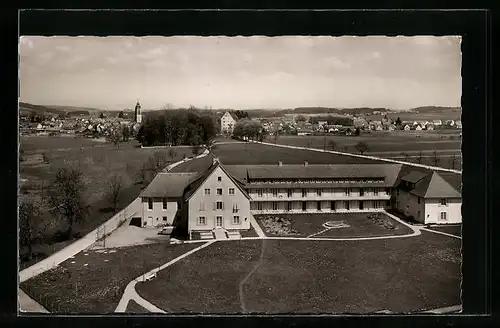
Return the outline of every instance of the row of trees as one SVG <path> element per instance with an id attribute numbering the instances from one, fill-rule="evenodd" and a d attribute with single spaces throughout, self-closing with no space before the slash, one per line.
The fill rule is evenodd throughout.
<path id="1" fill-rule="evenodd" d="M 233 137 L 240 139 L 244 137 L 260 141 L 263 141 L 266 134 L 267 133 L 260 122 L 256 120 L 242 119 L 237 122 L 234 127 L 233 132 Z"/>
<path id="2" fill-rule="evenodd" d="M 210 143 L 217 133 L 218 126 L 214 116 L 209 112 L 196 109 L 181 109 L 165 111 L 158 115 L 153 115 L 147 116 L 137 135 L 137 139 L 143 146 L 168 145 L 205 145 Z"/>
<path id="3" fill-rule="evenodd" d="M 353 124 L 353 119 L 348 117 L 344 117 L 329 115 L 325 116 L 311 116 L 308 121 L 312 124 L 318 124 L 319 121 L 327 121 L 328 125 L 335 125 L 352 126 Z"/>

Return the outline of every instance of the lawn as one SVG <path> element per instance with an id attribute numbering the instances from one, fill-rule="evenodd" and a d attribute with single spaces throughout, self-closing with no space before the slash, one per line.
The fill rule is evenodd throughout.
<path id="1" fill-rule="evenodd" d="M 133 300 L 130 300 L 127 306 L 125 313 L 137 313 L 141 314 L 150 313 L 148 310 L 143 307 Z"/>
<path id="2" fill-rule="evenodd" d="M 88 139 L 81 139 L 70 137 L 41 137 L 30 136 L 21 138 L 21 145 L 26 143 L 30 147 L 40 149 L 44 147 L 51 150 L 44 151 L 49 163 L 37 164 L 26 164 L 21 161 L 20 170 L 21 179 L 26 179 L 23 183 L 28 193 L 39 199 L 45 195 L 45 189 L 40 187 L 48 188 L 54 179 L 58 169 L 64 167 L 73 168 L 77 167 L 82 171 L 87 187 L 84 196 L 90 207 L 90 213 L 84 223 L 75 225 L 74 230 L 77 238 L 91 231 L 114 215 L 109 209 L 110 204 L 105 198 L 108 178 L 113 174 L 120 174 L 123 178 L 123 186 L 118 205 L 118 211 L 125 207 L 138 196 L 143 187 L 138 181 L 138 175 L 141 165 L 147 162 L 148 158 L 159 152 L 169 161 L 176 161 L 192 154 L 190 147 L 175 147 L 176 156 L 172 159 L 168 155 L 169 149 L 142 149 L 136 146 L 136 142 L 122 143 L 118 148 L 111 144 L 94 142 Z M 52 223 L 46 233 L 47 237 L 44 243 L 35 247 L 40 256 L 28 263 L 23 263 L 23 266 L 30 265 L 52 253 L 51 249 L 44 246 L 48 244 L 53 244 L 59 241 L 52 238 L 55 233 L 66 228 L 64 223 L 54 219 L 46 211 L 43 217 Z M 89 143 L 97 146 L 80 148 L 84 144 Z M 21 247 L 21 255 L 26 250 Z M 54 251 L 60 249 L 56 244 Z"/>
<path id="3" fill-rule="evenodd" d="M 369 213 L 333 213 L 331 214 L 287 214 L 265 215 L 256 215 L 255 218 L 267 236 L 294 237 L 307 237 L 317 233 L 314 237 L 323 238 L 345 238 L 368 237 L 395 235 L 403 235 L 412 233 L 412 230 L 382 213 L 377 213 L 378 220 L 372 219 L 373 214 Z M 282 218 L 291 223 L 290 228 L 297 233 L 292 234 L 270 233 L 262 223 L 264 219 L 276 217 Z M 329 221 L 341 221 L 346 224 L 346 227 L 330 229 L 326 231 L 323 224 Z M 321 230 L 325 232 L 318 234 Z"/>
<path id="4" fill-rule="evenodd" d="M 361 241 L 319 241 L 265 240 L 217 242 L 159 272 L 156 279 L 135 285 L 137 292 L 144 298 L 167 312 L 180 313 L 239 313 L 243 312 L 258 313 L 369 313 L 384 310 L 389 310 L 399 314 L 461 304 L 460 295 L 461 269 L 460 240 L 423 231 L 421 236 L 393 239 Z"/>
<path id="5" fill-rule="evenodd" d="M 116 249 L 106 249 L 107 253 L 95 251 L 84 251 L 67 260 L 55 268 L 45 272 L 21 283 L 20 287 L 31 297 L 53 313 L 94 313 L 102 314 L 114 312 L 128 283 L 139 276 L 175 258 L 200 245 L 201 244 L 191 244 L 171 245 L 163 243 L 120 248 Z"/>
<path id="6" fill-rule="evenodd" d="M 460 237 L 462 236 L 462 226 L 460 225 L 452 225 L 448 226 L 447 225 L 443 226 L 436 226 L 427 228 L 430 230 L 433 230 L 450 234 Z"/>

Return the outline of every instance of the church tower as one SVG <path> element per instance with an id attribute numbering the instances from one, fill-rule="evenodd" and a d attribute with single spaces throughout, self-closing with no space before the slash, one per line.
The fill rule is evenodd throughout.
<path id="1" fill-rule="evenodd" d="M 135 112 L 134 121 L 137 123 L 142 123 L 141 104 L 140 106 L 139 100 L 138 100 L 135 107 Z"/>

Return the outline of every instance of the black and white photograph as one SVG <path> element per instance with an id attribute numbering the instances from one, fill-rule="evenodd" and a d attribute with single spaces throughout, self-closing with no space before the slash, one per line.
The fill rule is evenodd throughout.
<path id="1" fill-rule="evenodd" d="M 461 35 L 375 36 L 31 36 L 19 37 L 19 187 L 18 191 L 19 277 L 19 313 L 75 314 L 336 314 L 456 314 L 462 312 L 462 75 Z"/>

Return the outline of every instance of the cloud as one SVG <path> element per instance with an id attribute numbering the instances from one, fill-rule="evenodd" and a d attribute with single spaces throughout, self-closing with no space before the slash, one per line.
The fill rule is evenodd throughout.
<path id="1" fill-rule="evenodd" d="M 60 51 L 63 52 L 68 52 L 72 49 L 70 47 L 62 45 L 58 45 L 60 46 L 56 46 L 55 48 Z"/>

